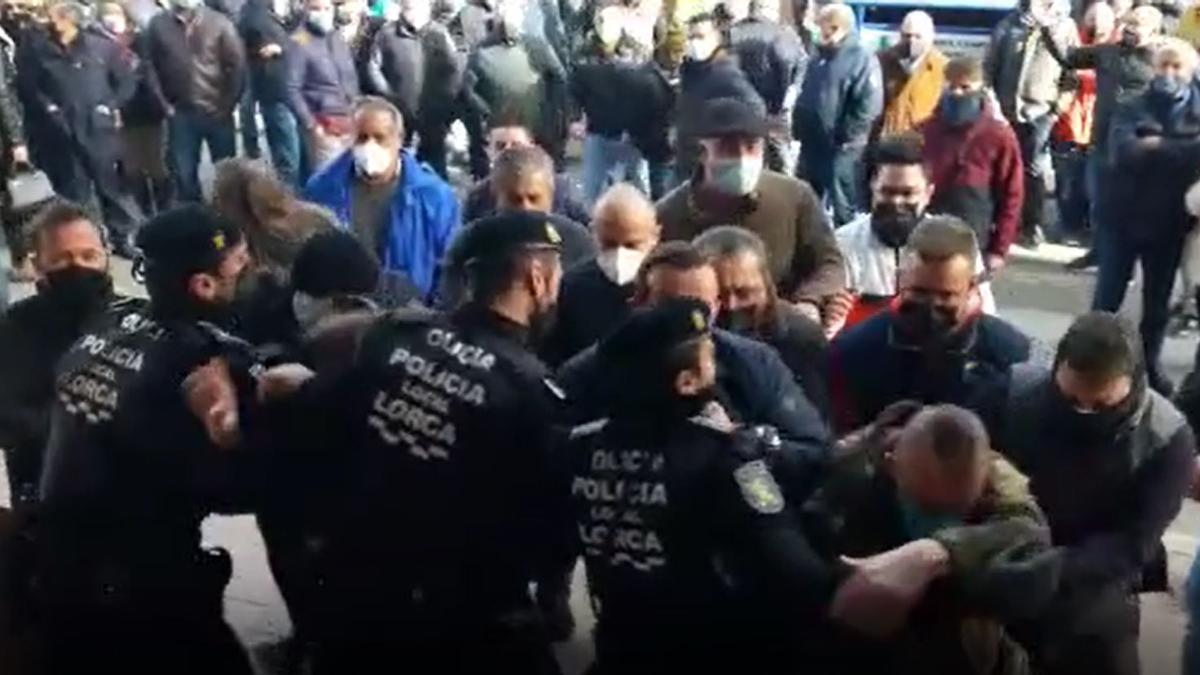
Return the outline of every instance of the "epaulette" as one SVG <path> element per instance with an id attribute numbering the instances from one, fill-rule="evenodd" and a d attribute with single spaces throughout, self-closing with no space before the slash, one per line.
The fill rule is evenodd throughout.
<path id="1" fill-rule="evenodd" d="M 597 434 L 605 428 L 609 422 L 608 418 L 602 418 L 572 428 L 569 436 L 570 440 L 576 440 L 580 438 Z"/>
<path id="2" fill-rule="evenodd" d="M 417 325 L 423 325 L 432 323 L 443 315 L 434 310 L 423 307 L 404 307 L 389 311 L 384 316 L 386 321 L 394 324 Z"/>

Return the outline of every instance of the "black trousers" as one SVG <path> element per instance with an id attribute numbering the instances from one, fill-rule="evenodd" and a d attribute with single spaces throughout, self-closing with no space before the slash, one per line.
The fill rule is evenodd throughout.
<path id="1" fill-rule="evenodd" d="M 94 194 L 100 210 L 100 215 L 111 239 L 130 237 L 135 231 L 141 216 L 133 199 L 124 192 L 118 168 L 118 153 L 115 135 L 112 139 L 92 136 L 65 139 L 58 153 L 48 153 L 43 168 L 57 193 L 61 196 L 81 204 L 89 204 Z"/>

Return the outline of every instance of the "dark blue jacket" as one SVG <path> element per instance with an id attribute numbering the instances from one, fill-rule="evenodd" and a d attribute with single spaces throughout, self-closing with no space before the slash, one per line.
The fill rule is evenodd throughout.
<path id="1" fill-rule="evenodd" d="M 874 54 L 859 44 L 856 37 L 850 36 L 838 47 L 832 50 L 824 47 L 817 49 L 809 60 L 801 91 L 795 106 L 793 128 L 796 137 L 804 143 L 815 144 L 819 149 L 835 150 L 845 146 L 865 146 L 872 127 L 882 110 L 882 80 L 879 64 Z"/>
<path id="2" fill-rule="evenodd" d="M 461 222 L 459 203 L 452 189 L 429 167 L 419 162 L 407 151 L 401 151 L 401 177 L 392 200 L 390 225 L 377 253 L 384 271 L 405 274 L 427 298 L 435 288 L 438 265 Z M 339 228 L 351 230 L 351 182 L 356 180 L 352 153 L 347 151 L 309 179 L 304 191 L 304 199 L 326 206 L 336 214 Z"/>
<path id="3" fill-rule="evenodd" d="M 713 339 L 716 350 L 718 397 L 735 420 L 746 424 L 774 426 L 783 437 L 823 449 L 829 438 L 829 431 L 814 407 L 796 383 L 791 372 L 774 349 L 764 344 L 721 329 L 714 329 Z M 608 378 L 602 363 L 596 357 L 596 347 L 592 346 L 567 362 L 558 371 L 556 379 L 570 399 L 572 418 L 582 423 L 605 416 L 608 403 L 622 394 L 626 383 Z"/>
<path id="4" fill-rule="evenodd" d="M 835 427 L 840 432 L 848 432 L 872 422 L 882 410 L 892 403 L 907 399 L 931 403 L 965 404 L 982 388 L 1007 375 L 1012 365 L 1028 360 L 1031 352 L 1031 340 L 1012 324 L 993 316 L 979 315 L 958 337 L 956 347 L 937 359 L 936 368 L 930 367 L 927 356 L 919 349 L 901 345 L 894 334 L 895 312 L 886 310 L 842 333 L 832 343 L 829 350 L 830 386 Z"/>
<path id="5" fill-rule="evenodd" d="M 302 28 L 294 35 L 292 48 L 287 51 L 287 78 L 288 102 L 302 128 L 310 130 L 317 122 L 316 118 L 323 116 L 350 117 L 354 104 L 360 93 L 357 70 L 349 47 L 336 29 L 325 36 L 317 36 Z"/>
<path id="6" fill-rule="evenodd" d="M 1121 180 L 1113 181 L 1116 194 L 1110 203 L 1119 211 L 1114 221 L 1137 239 L 1180 238 L 1191 226 L 1192 220 L 1185 208 L 1184 195 L 1200 175 L 1200 88 L 1193 82 L 1188 100 L 1180 105 L 1173 106 L 1149 91 L 1118 107 L 1112 122 L 1109 150 L 1112 155 L 1114 169 Z"/>

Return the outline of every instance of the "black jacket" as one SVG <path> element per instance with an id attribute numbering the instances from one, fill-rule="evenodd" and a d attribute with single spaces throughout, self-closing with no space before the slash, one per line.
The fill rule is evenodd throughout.
<path id="1" fill-rule="evenodd" d="M 45 34 L 32 37 L 23 45 L 17 64 L 19 90 L 23 103 L 43 122 L 36 127 L 46 135 L 41 141 L 53 147 L 56 143 L 73 142 L 89 146 L 99 142 L 113 143 L 117 126 L 117 114 L 133 96 L 136 84 L 127 60 L 121 56 L 119 47 L 113 41 L 90 32 L 81 31 L 69 47 L 65 49 Z"/>
<path id="2" fill-rule="evenodd" d="M 453 110 L 461 92 L 463 72 L 463 60 L 458 53 L 447 30 L 439 24 L 432 23 L 416 33 L 402 20 L 386 25 L 376 34 L 369 61 L 368 70 L 371 89 L 392 101 L 412 124 L 441 120 L 453 115 Z"/>
<path id="3" fill-rule="evenodd" d="M 796 672 L 794 645 L 805 640 L 835 588 L 836 573 L 814 554 L 796 520 L 797 502 L 792 502 L 768 465 L 774 451 L 745 431 L 731 433 L 712 428 L 702 419 L 662 415 L 651 405 L 648 409 L 616 411 L 612 417 L 575 428 L 564 454 L 570 468 L 563 482 L 572 496 L 578 551 L 584 556 L 591 593 L 604 610 L 598 618 L 595 637 L 598 667 L 617 672 L 655 672 L 668 665 L 673 672 Z"/>
<path id="4" fill-rule="evenodd" d="M 682 64 L 676 123 L 680 136 L 695 137 L 694 129 L 701 121 L 705 102 L 720 98 L 736 98 L 766 113 L 766 107 L 761 97 L 743 71 L 736 56 L 721 51 L 706 61 L 687 60 Z"/>
<path id="5" fill-rule="evenodd" d="M 257 100 L 265 104 L 286 102 L 287 53 L 292 47 L 290 32 L 293 27 L 285 24 L 273 11 L 270 0 L 247 0 L 241 11 L 238 27 L 244 41 L 251 85 Z M 278 45 L 282 50 L 280 54 L 267 58 L 258 55 L 261 49 L 270 44 Z"/>
<path id="6" fill-rule="evenodd" d="M 782 112 L 786 92 L 804 72 L 807 56 L 803 44 L 793 28 L 785 24 L 757 18 L 748 18 L 732 26 L 730 30 L 732 48 L 743 71 L 766 104 L 768 113 L 776 116 Z"/>
<path id="7" fill-rule="evenodd" d="M 1154 74 L 1152 47 L 1131 47 L 1121 43 L 1105 43 L 1077 47 L 1069 50 L 1061 60 L 1065 67 L 1073 69 L 1093 69 L 1096 75 L 1095 102 L 1091 141 L 1093 152 L 1107 153 L 1112 118 L 1119 105 L 1135 98 L 1145 91 Z M 1053 53 L 1058 51 L 1054 40 L 1045 39 L 1044 43 Z"/>
<path id="8" fill-rule="evenodd" d="M 480 44 L 470 57 L 464 81 L 464 94 L 471 109 L 485 120 L 498 116 L 515 116 L 531 128 L 538 139 L 542 140 L 551 135 L 557 137 L 557 124 L 566 95 L 566 69 L 546 41 L 533 36 L 523 36 L 518 40 L 507 40 L 499 36 L 493 36 Z"/>
<path id="9" fill-rule="evenodd" d="M 756 338 L 778 351 L 783 361 L 793 373 L 797 383 L 824 419 L 829 420 L 830 406 L 828 386 L 826 381 L 828 342 L 820 325 L 794 311 L 785 302 L 780 302 L 768 327 Z"/>
<path id="10" fill-rule="evenodd" d="M 36 497 L 38 481 L 41 473 L 42 457 L 49 434 L 49 415 L 54 398 L 55 364 L 83 332 L 87 322 L 114 298 L 110 295 L 98 305 L 95 311 L 80 317 L 71 317 L 47 295 L 38 294 L 15 304 L 0 318 L 0 371 L 5 375 L 0 380 L 0 446 L 7 450 L 7 470 L 10 484 L 15 490 L 12 496 L 13 503 L 24 503 Z M 129 301 L 122 301 L 125 306 L 133 306 Z"/>
<path id="11" fill-rule="evenodd" d="M 1192 219 L 1185 209 L 1184 196 L 1200 175 L 1200 87 L 1193 81 L 1190 85 L 1189 99 L 1178 108 L 1148 91 L 1119 107 L 1113 119 L 1109 140 L 1114 170 L 1121 180 L 1114 180 L 1112 187 L 1115 197 L 1110 202 L 1120 217 L 1114 220 L 1133 238 L 1145 240 L 1181 238 L 1192 225 Z"/>
<path id="12" fill-rule="evenodd" d="M 628 315 L 634 290 L 633 283 L 618 286 L 605 275 L 596 262 L 592 260 L 573 267 L 564 274 L 561 284 L 555 328 L 542 355 L 544 360 L 551 366 L 557 366 L 596 343 L 621 323 Z"/>

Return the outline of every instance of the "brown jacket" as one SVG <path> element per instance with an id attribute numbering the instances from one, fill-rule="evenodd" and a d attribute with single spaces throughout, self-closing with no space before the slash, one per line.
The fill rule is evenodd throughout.
<path id="1" fill-rule="evenodd" d="M 944 54 L 935 48 L 931 49 L 916 66 L 911 74 L 901 66 L 901 55 L 897 46 L 878 52 L 884 86 L 884 110 L 881 120 L 881 136 L 911 131 L 920 123 L 932 115 L 942 94 L 945 66 L 948 60 Z"/>
<path id="2" fill-rule="evenodd" d="M 734 225 L 746 228 L 763 239 L 768 255 L 771 272 L 782 296 L 792 300 L 802 299 L 819 300 L 843 290 L 846 284 L 844 262 L 819 200 L 808 184 L 780 173 L 764 171 L 754 194 L 748 197 L 731 213 L 719 213 L 703 209 L 689 180 L 662 198 L 656 207 L 663 240 L 690 240 L 710 228 L 722 225 Z"/>

